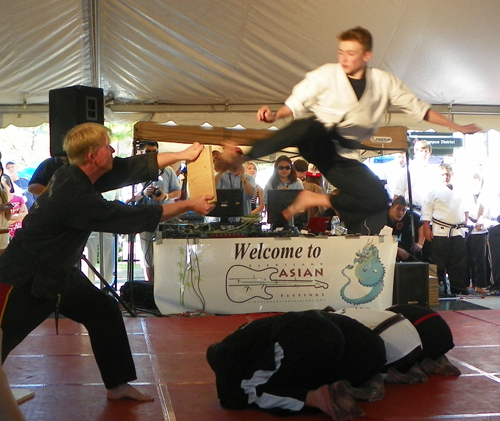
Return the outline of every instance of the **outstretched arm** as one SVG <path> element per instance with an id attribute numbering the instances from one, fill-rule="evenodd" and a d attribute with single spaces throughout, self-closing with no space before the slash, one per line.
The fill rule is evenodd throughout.
<path id="1" fill-rule="evenodd" d="M 458 125 L 453 122 L 441 114 L 431 109 L 429 109 L 424 117 L 424 120 L 430 123 L 440 125 L 465 134 L 471 134 L 480 131 L 480 128 L 474 124 L 464 125 L 465 126 Z"/>
<path id="2" fill-rule="evenodd" d="M 270 123 L 276 121 L 276 120 L 293 116 L 292 110 L 288 106 L 284 105 L 274 113 L 266 104 L 259 109 L 257 113 L 257 117 L 258 121 Z"/>
<path id="3" fill-rule="evenodd" d="M 199 155 L 202 151 L 205 146 L 197 142 L 196 142 L 184 150 L 179 152 L 169 153 L 158 153 L 157 156 L 158 168 L 164 168 L 169 165 L 173 164 L 180 161 L 193 161 L 197 159 Z"/>

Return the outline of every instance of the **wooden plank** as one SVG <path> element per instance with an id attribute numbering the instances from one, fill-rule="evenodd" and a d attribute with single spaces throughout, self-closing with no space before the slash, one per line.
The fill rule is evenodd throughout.
<path id="1" fill-rule="evenodd" d="M 215 199 L 211 202 L 215 202 L 217 201 L 212 152 L 212 147 L 208 144 L 203 150 L 197 159 L 187 164 L 187 179 L 189 195 L 192 198 L 203 195 L 213 195 Z"/>

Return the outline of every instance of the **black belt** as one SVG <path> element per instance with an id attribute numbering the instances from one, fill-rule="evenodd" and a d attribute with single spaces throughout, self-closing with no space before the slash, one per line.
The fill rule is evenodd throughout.
<path id="1" fill-rule="evenodd" d="M 448 223 L 443 221 L 437 220 L 439 219 L 432 218 L 432 222 L 442 226 L 447 227 L 449 228 L 448 237 L 450 236 L 452 228 L 453 229 L 457 229 L 464 228 L 466 227 L 465 223 L 453 224 Z"/>
<path id="2" fill-rule="evenodd" d="M 373 333 L 374 332 L 379 335 L 390 327 L 401 321 L 405 320 L 406 318 L 401 314 L 397 313 L 389 318 L 380 323 L 380 324 L 373 329 Z"/>

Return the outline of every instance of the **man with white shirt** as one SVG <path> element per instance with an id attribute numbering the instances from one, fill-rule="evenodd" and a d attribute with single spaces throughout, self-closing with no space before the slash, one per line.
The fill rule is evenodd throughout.
<path id="1" fill-rule="evenodd" d="M 435 185 L 429 192 L 424 200 L 422 211 L 422 220 L 424 224 L 424 234 L 426 241 L 432 242 L 431 256 L 433 261 L 437 266 L 439 281 L 443 283 L 446 293 L 446 273 L 449 279 L 451 294 L 468 294 L 468 285 L 466 248 L 465 237 L 465 228 L 468 214 L 463 197 L 451 183 L 453 173 L 450 164 L 440 164 L 439 169 L 442 182 Z"/>
<path id="2" fill-rule="evenodd" d="M 419 121 L 423 120 L 466 133 L 473 133 L 480 130 L 476 125 L 459 126 L 430 108 L 429 104 L 422 101 L 398 78 L 384 71 L 367 66 L 372 56 L 372 37 L 369 31 L 359 26 L 339 34 L 338 63 L 328 63 L 308 73 L 303 81 L 296 85 L 284 105 L 275 112 L 266 105 L 257 111 L 257 120 L 270 123 L 283 118 L 292 117 L 298 119 L 268 138 L 256 143 L 248 155 L 249 159 L 256 159 L 290 146 L 297 146 L 305 160 L 314 164 L 330 183 L 338 189 L 333 195 L 322 198 L 309 191 L 301 192 L 292 206 L 287 210 L 289 218 L 313 206 L 322 206 L 325 199 L 329 208 L 334 208 L 351 232 L 356 232 L 360 226 L 366 225 L 369 217 L 381 215 L 380 224 L 373 225 L 373 231 L 382 228 L 385 223 L 385 214 L 389 199 L 382 183 L 374 173 L 360 161 L 360 142 L 375 134 L 390 103 Z M 312 112 L 315 118 L 306 118 Z"/>
<path id="3" fill-rule="evenodd" d="M 432 145 L 428 142 L 424 140 L 417 140 L 414 145 L 414 159 L 409 162 L 409 168 L 411 184 L 412 206 L 417 212 L 421 212 L 423 201 L 427 193 L 435 178 L 435 167 L 428 164 L 432 151 Z M 393 190 L 395 196 L 403 196 L 409 201 L 408 180 L 407 174 L 405 170 L 404 174 L 401 174 Z"/>

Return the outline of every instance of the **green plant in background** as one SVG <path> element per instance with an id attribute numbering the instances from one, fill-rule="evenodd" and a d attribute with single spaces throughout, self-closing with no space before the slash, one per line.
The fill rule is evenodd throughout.
<path id="1" fill-rule="evenodd" d="M 179 302 L 184 308 L 185 302 L 185 296 L 186 290 L 191 290 L 194 296 L 198 298 L 202 306 L 202 312 L 205 308 L 205 300 L 201 292 L 200 285 L 202 281 L 200 270 L 200 264 L 201 260 L 199 257 L 199 251 L 195 239 L 191 244 L 188 238 L 186 243 L 186 247 L 180 247 L 178 248 L 180 259 L 176 264 L 179 269 L 178 275 L 179 277 Z"/>

